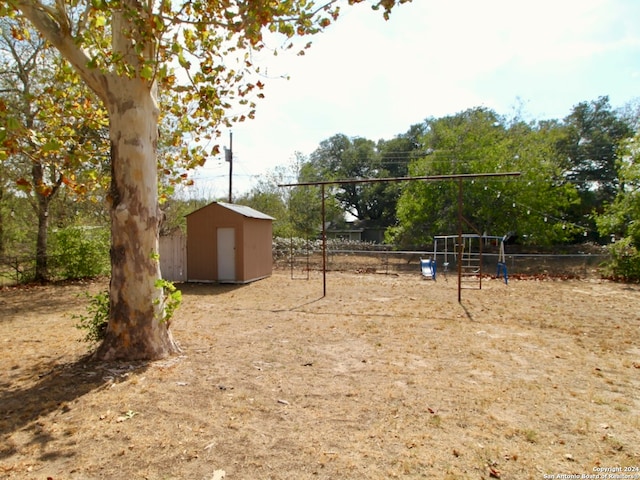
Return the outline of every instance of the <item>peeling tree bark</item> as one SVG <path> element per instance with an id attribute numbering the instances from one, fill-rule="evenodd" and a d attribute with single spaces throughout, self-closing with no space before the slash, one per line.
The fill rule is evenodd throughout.
<path id="1" fill-rule="evenodd" d="M 111 252 L 110 317 L 105 339 L 96 353 L 97 358 L 104 360 L 117 360 L 158 359 L 180 351 L 163 319 L 162 302 L 163 290 L 155 283 L 161 278 L 158 256 L 159 210 L 157 188 L 157 167 L 156 160 L 158 108 L 154 96 L 147 85 L 138 79 L 116 79 L 109 90 L 119 94 L 111 96 L 109 101 L 112 178 L 110 194 L 111 236 Z"/>

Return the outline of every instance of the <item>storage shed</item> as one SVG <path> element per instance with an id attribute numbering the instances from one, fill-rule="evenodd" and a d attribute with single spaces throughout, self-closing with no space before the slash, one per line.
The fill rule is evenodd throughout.
<path id="1" fill-rule="evenodd" d="M 274 218 L 249 207 L 221 202 L 214 202 L 187 215 L 187 271 L 188 281 L 194 281 L 228 283 L 248 283 L 270 276 L 272 272 L 272 222 Z"/>

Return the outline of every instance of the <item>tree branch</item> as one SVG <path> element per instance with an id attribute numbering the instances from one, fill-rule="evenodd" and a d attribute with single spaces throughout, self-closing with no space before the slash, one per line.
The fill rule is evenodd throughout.
<path id="1" fill-rule="evenodd" d="M 65 59 L 70 62 L 90 88 L 104 101 L 107 99 L 106 76 L 97 70 L 88 67 L 89 57 L 82 49 L 77 46 L 70 32 L 66 10 L 62 12 L 50 6 L 46 6 L 39 0 L 15 0 L 14 4 L 34 26 L 51 44 L 57 48 Z M 67 23 L 60 21 L 66 17 Z"/>

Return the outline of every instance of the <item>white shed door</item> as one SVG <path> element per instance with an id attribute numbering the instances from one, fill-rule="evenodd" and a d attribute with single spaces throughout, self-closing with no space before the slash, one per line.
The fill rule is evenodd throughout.
<path id="1" fill-rule="evenodd" d="M 227 281 L 236 281 L 235 262 L 235 228 L 217 228 L 217 252 L 218 274 L 218 281 L 222 282 Z"/>

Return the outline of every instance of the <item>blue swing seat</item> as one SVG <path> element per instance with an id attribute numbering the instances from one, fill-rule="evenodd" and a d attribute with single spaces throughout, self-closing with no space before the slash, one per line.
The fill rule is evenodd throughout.
<path id="1" fill-rule="evenodd" d="M 497 267 L 497 272 L 496 276 L 498 277 L 503 276 L 504 278 L 505 284 L 508 284 L 508 274 L 507 267 L 505 262 L 498 262 Z"/>

